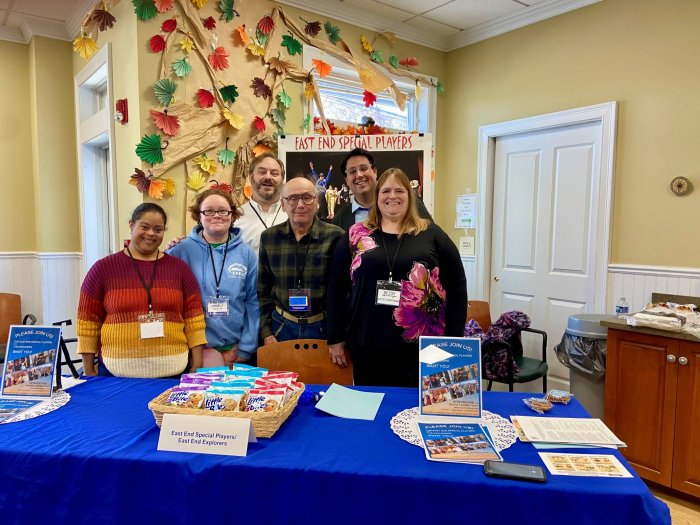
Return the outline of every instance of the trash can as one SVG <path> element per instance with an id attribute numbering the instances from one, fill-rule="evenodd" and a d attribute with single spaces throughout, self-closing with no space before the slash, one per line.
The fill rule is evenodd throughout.
<path id="1" fill-rule="evenodd" d="M 570 369 L 570 391 L 594 418 L 603 418 L 604 413 L 605 369 L 606 363 L 607 327 L 601 326 L 600 321 L 611 317 L 610 315 L 590 314 L 576 314 L 569 316 L 566 331 L 560 343 L 554 347 L 558 360 Z"/>

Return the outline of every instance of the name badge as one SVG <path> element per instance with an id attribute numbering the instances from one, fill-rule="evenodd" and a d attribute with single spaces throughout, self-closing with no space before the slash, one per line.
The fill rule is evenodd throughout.
<path id="1" fill-rule="evenodd" d="M 401 295 L 401 283 L 398 282 L 380 280 L 377 281 L 376 294 L 376 299 L 375 304 L 380 305 L 395 306 L 399 306 Z"/>
<path id="2" fill-rule="evenodd" d="M 160 313 L 158 314 L 150 313 L 149 314 L 139 315 L 138 319 L 140 326 L 140 339 L 147 339 L 164 337 L 164 329 L 165 313 Z"/>
<path id="3" fill-rule="evenodd" d="M 289 289 L 289 312 L 310 312 L 310 289 L 306 288 L 296 288 L 294 289 Z"/>
<path id="4" fill-rule="evenodd" d="M 223 317 L 227 317 L 229 314 L 229 296 L 219 296 L 218 298 L 214 296 L 208 296 L 207 299 L 206 308 L 207 318 Z"/>

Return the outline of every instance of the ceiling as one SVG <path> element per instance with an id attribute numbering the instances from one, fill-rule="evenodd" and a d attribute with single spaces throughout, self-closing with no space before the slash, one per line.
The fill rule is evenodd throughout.
<path id="1" fill-rule="evenodd" d="M 443 51 L 449 51 L 595 3 L 602 0 L 277 0 L 281 3 L 297 7 L 375 31 L 393 31 L 398 38 Z M 26 43 L 35 35 L 65 40 L 70 40 L 78 34 L 82 16 L 95 5 L 96 0 L 0 0 L 0 39 Z"/>

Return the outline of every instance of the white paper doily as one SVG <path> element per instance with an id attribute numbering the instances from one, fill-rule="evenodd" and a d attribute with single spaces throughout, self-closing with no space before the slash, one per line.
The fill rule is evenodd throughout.
<path id="1" fill-rule="evenodd" d="M 508 448 L 516 441 L 517 435 L 515 430 L 511 422 L 499 415 L 482 409 L 482 419 L 473 419 L 468 420 L 488 427 L 495 446 L 498 452 Z M 410 409 L 406 409 L 398 413 L 391 419 L 390 424 L 392 431 L 400 438 L 412 444 L 422 448 L 423 444 L 417 425 L 420 416 L 418 406 Z M 436 422 L 440 422 L 438 418 L 434 418 Z"/>
<path id="2" fill-rule="evenodd" d="M 62 390 L 61 390 L 54 393 L 52 397 L 15 416 L 4 421 L 1 424 L 16 422 L 25 420 L 40 416 L 53 411 L 67 404 L 70 399 L 70 394 Z"/>

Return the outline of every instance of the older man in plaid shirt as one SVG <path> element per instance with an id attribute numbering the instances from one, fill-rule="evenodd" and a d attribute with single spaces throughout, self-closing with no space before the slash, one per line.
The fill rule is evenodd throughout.
<path id="1" fill-rule="evenodd" d="M 293 339 L 326 339 L 326 293 L 329 274 L 328 270 L 334 248 L 345 232 L 339 227 L 323 222 L 315 216 L 319 206 L 317 190 L 313 182 L 303 177 L 297 177 L 288 181 L 282 192 L 282 206 L 288 217 L 288 221 L 265 230 L 262 234 L 260 243 L 258 277 L 258 294 L 260 306 L 260 331 L 264 344 Z"/>

